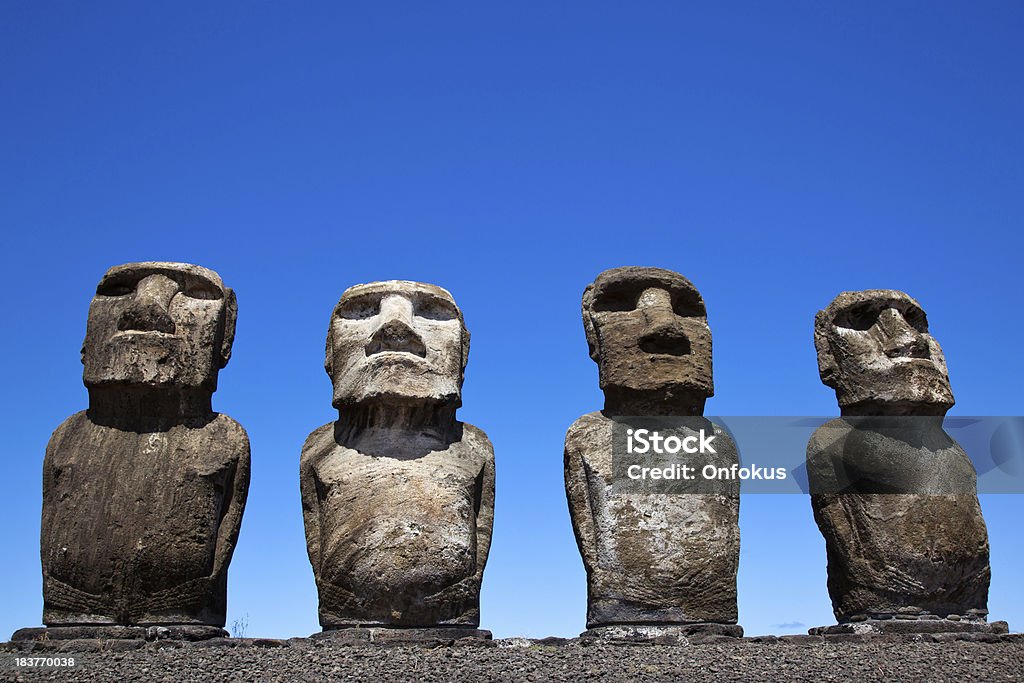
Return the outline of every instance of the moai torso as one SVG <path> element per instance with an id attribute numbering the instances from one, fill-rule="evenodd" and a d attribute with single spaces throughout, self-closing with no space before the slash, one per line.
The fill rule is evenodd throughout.
<path id="1" fill-rule="evenodd" d="M 44 621 L 48 626 L 82 624 L 197 624 L 223 626 L 225 617 L 227 569 L 237 538 L 249 482 L 249 444 L 244 430 L 232 418 L 211 412 L 209 404 L 218 371 L 227 361 L 233 336 L 235 313 L 234 295 L 212 271 L 184 264 L 142 263 L 111 268 L 101 282 L 92 304 L 83 358 L 91 408 L 67 419 L 54 433 L 47 448 L 44 467 L 41 555 L 43 571 Z"/>
<path id="2" fill-rule="evenodd" d="M 923 312 L 915 301 L 903 293 L 890 290 L 842 293 L 816 320 L 816 340 L 823 380 L 835 389 L 845 416 L 817 429 L 806 450 L 813 514 L 826 542 L 829 590 L 837 620 L 933 615 L 983 621 L 987 613 L 987 596 L 990 576 L 987 532 L 977 497 L 975 469 L 963 449 L 941 429 L 942 417 L 953 403 L 944 358 L 936 341 L 928 334 Z"/>
<path id="3" fill-rule="evenodd" d="M 489 543 L 493 482 L 493 450 L 485 434 L 471 425 L 461 425 L 462 438 L 442 449 L 409 459 L 365 454 L 335 442 L 333 423 L 316 430 L 307 441 L 302 453 L 302 476 L 307 530 L 310 541 L 310 552 L 321 596 L 321 619 L 323 626 L 382 625 L 478 625 L 479 619 L 478 595 Z"/>
<path id="4" fill-rule="evenodd" d="M 134 432 L 92 423 L 84 411 L 69 418 L 52 436 L 44 466 L 44 508 L 42 530 L 45 606 L 44 622 L 50 625 L 92 623 L 196 623 L 222 625 L 224 621 L 227 567 L 238 529 L 248 476 L 249 450 L 245 432 L 233 419 L 220 414 L 203 426 L 177 425 L 164 431 Z"/>
<path id="5" fill-rule="evenodd" d="M 701 416 L 706 398 L 712 394 L 710 332 L 702 299 L 691 283 L 676 273 L 653 268 L 620 268 L 603 272 L 584 293 L 583 318 L 592 357 L 598 362 L 606 403 L 605 411 L 584 415 L 569 428 L 565 443 L 565 481 L 571 519 L 588 578 L 588 628 L 617 624 L 736 624 L 736 579 L 739 554 L 738 487 L 726 487 L 715 493 L 632 493 L 613 490 L 613 416 Z M 710 424 L 719 445 L 716 464 L 727 467 L 738 460 L 734 445 L 722 430 Z"/>
<path id="6" fill-rule="evenodd" d="M 613 491 L 612 420 L 596 411 L 579 418 L 568 431 L 565 446 L 565 473 L 567 493 L 578 545 L 588 574 L 588 627 L 609 624 L 737 622 L 736 574 L 738 567 L 739 528 L 738 524 L 739 494 L 682 493 L 672 494 L 629 493 Z M 729 436 L 715 426 L 716 445 L 719 453 L 716 465 L 727 467 L 738 458 Z"/>
<path id="7" fill-rule="evenodd" d="M 313 431 L 302 450 L 300 476 L 308 551 L 319 593 L 321 625 L 326 629 L 360 626 L 422 627 L 443 626 L 472 627 L 479 625 L 479 592 L 490 544 L 494 494 L 494 459 L 492 446 L 483 431 L 455 419 L 469 339 L 457 307 L 445 289 L 419 283 L 392 281 L 352 287 L 343 295 L 331 318 L 326 368 L 334 383 L 339 420 Z"/>

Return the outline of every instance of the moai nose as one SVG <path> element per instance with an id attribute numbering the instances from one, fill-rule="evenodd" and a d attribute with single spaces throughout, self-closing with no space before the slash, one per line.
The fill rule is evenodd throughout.
<path id="1" fill-rule="evenodd" d="M 155 274 L 146 277 L 139 281 L 132 300 L 121 316 L 118 322 L 118 331 L 155 331 L 171 334 L 175 333 L 176 327 L 169 314 L 170 301 L 179 290 L 178 283 L 165 275 Z"/>
<path id="2" fill-rule="evenodd" d="M 381 324 L 372 335 L 365 348 L 366 356 L 387 351 L 406 352 L 422 357 L 426 357 L 426 347 L 421 337 L 414 329 L 412 302 L 404 297 L 394 295 L 383 298 L 379 313 Z"/>
<path id="3" fill-rule="evenodd" d="M 691 345 L 681 319 L 673 310 L 670 292 L 660 288 L 649 288 L 640 295 L 636 307 L 643 312 L 646 323 L 646 331 L 638 342 L 642 351 L 655 354 L 686 355 L 691 352 Z"/>
<path id="4" fill-rule="evenodd" d="M 883 311 L 879 316 L 877 324 L 882 333 L 882 348 L 888 358 L 930 358 L 929 346 L 923 335 L 911 326 L 900 312 L 892 308 Z"/>

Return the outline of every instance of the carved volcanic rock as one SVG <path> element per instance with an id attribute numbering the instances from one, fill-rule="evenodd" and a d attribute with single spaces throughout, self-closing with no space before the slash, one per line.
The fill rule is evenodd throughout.
<path id="1" fill-rule="evenodd" d="M 909 444 L 911 428 L 888 425 L 880 433 L 860 421 L 836 420 L 818 429 L 808 446 L 808 472 L 814 517 L 826 541 L 828 561 L 828 587 L 837 619 L 842 622 L 861 616 L 930 614 L 940 616 L 957 615 L 965 619 L 985 620 L 990 576 L 987 531 L 975 491 L 975 473 L 966 453 L 936 425 L 940 445 Z M 918 418 L 898 418 L 903 424 Z"/>
<path id="2" fill-rule="evenodd" d="M 308 546 L 320 597 L 320 621 L 325 628 L 378 625 L 414 626 L 479 625 L 479 590 L 490 537 L 493 502 L 493 449 L 485 434 L 471 425 L 461 425 L 461 437 L 446 447 L 411 458 L 369 455 L 336 443 L 333 423 L 322 427 L 309 436 L 301 457 Z"/>
<path id="3" fill-rule="evenodd" d="M 945 358 L 937 341 L 929 334 L 926 314 L 918 302 L 903 292 L 895 290 L 866 290 L 841 293 L 823 310 L 816 315 L 814 338 L 821 381 L 836 391 L 837 400 L 845 415 L 943 415 L 954 404 Z"/>
<path id="4" fill-rule="evenodd" d="M 468 352 L 469 336 L 457 306 L 447 290 L 421 283 L 391 281 L 354 286 L 344 293 L 331 317 L 325 367 L 334 385 L 334 404 L 339 410 L 339 421 L 320 427 L 309 436 L 301 453 L 300 478 L 308 551 L 318 589 L 320 623 L 326 629 L 366 626 L 395 627 L 462 626 L 469 634 L 479 623 L 479 592 L 490 544 L 494 497 L 494 450 L 483 431 L 455 419 Z"/>
<path id="5" fill-rule="evenodd" d="M 588 629 L 609 624 L 737 623 L 736 577 L 739 557 L 738 488 L 731 495 L 698 493 L 659 494 L 614 492 L 612 477 L 612 420 L 598 412 L 582 416 L 568 431 L 565 447 L 566 488 L 578 544 L 588 576 Z M 717 465 L 727 467 L 738 458 L 729 436 L 716 426 Z"/>
<path id="6" fill-rule="evenodd" d="M 248 476 L 248 439 L 239 424 L 221 414 L 204 424 L 197 422 L 160 431 L 138 433 L 92 423 L 84 411 L 73 416 L 57 429 L 47 451 L 42 532 L 45 601 L 44 622 L 48 624 L 113 623 L 129 624 L 196 623 L 223 625 L 226 605 L 226 571 L 237 533 Z"/>
<path id="7" fill-rule="evenodd" d="M 703 300 L 696 288 L 678 273 L 657 268 L 623 267 L 603 271 L 583 294 L 583 320 L 592 359 L 598 363 L 600 387 L 606 392 L 655 392 L 670 401 L 676 393 L 697 394 L 706 398 L 713 395 L 712 342 Z"/>
<path id="8" fill-rule="evenodd" d="M 51 437 L 44 462 L 41 546 L 44 602 L 43 622 L 48 625 L 99 625 L 200 624 L 223 627 L 225 617 L 227 569 L 237 538 L 249 483 L 249 444 L 244 429 L 234 421 L 209 409 L 218 369 L 227 363 L 234 332 L 235 296 L 211 270 L 185 264 L 139 263 L 112 268 L 101 282 L 91 308 L 83 355 L 90 408 L 67 419 Z"/>
<path id="9" fill-rule="evenodd" d="M 591 357 L 598 363 L 605 400 L 605 411 L 584 415 L 569 428 L 565 443 L 565 485 L 574 530 L 588 578 L 588 629 L 611 625 L 737 623 L 736 576 L 739 555 L 738 486 L 720 488 L 714 493 L 635 493 L 614 489 L 612 418 L 634 416 L 701 416 L 706 399 L 713 393 L 711 343 L 704 302 L 696 288 L 680 274 L 656 268 L 625 267 L 604 271 L 584 292 L 582 306 L 583 320 Z M 735 446 L 722 430 L 708 423 L 716 438 L 717 464 L 727 466 L 737 461 Z M 594 636 L 614 637 L 618 630 L 593 631 Z M 732 627 L 720 632 L 739 636 L 743 629 Z"/>
<path id="10" fill-rule="evenodd" d="M 826 541 L 828 560 L 828 586 L 836 618 L 841 622 L 891 619 L 928 621 L 919 630 L 963 630 L 963 622 L 985 622 L 990 574 L 987 532 L 976 493 L 976 473 L 964 450 L 942 430 L 942 417 L 953 403 L 943 351 L 928 331 L 927 320 L 917 301 L 894 289 L 842 293 L 816 317 L 815 339 L 822 381 L 835 389 L 844 417 L 818 428 L 807 447 L 808 476 L 815 519 Z"/>

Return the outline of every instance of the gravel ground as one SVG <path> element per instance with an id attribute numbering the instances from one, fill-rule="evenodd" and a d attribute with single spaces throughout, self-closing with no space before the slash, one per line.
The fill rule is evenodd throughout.
<path id="1" fill-rule="evenodd" d="M 953 681 L 1024 682 L 1024 639 L 1011 642 L 915 642 L 879 639 L 867 642 L 839 642 L 822 640 L 724 643 L 673 646 L 653 645 L 584 644 L 577 640 L 548 643 L 518 639 L 495 641 L 488 645 L 460 645 L 436 647 L 348 646 L 304 640 L 264 641 L 251 639 L 240 643 L 224 641 L 213 645 L 154 642 L 135 650 L 16 652 L 6 647 L 1 651 L 0 681 L 60 680 L 128 683 L 132 681 L 410 681 L 777 681 Z M 18 657 L 75 657 L 75 666 L 63 669 L 15 667 L 13 658 Z"/>

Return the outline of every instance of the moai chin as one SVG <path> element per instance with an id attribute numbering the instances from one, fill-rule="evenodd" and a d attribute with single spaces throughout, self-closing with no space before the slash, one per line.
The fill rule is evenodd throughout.
<path id="1" fill-rule="evenodd" d="M 815 319 L 814 339 L 822 382 L 835 390 L 842 417 L 823 425 L 813 435 L 806 450 L 813 515 L 825 539 L 828 562 L 828 588 L 839 625 L 812 629 L 811 633 L 923 632 L 984 630 L 1005 633 L 1006 622 L 986 623 L 990 575 L 988 538 L 976 491 L 976 473 L 966 453 L 942 428 L 943 415 L 955 404 L 941 347 L 929 333 L 926 316 L 919 303 L 903 292 L 892 290 L 841 292 Z"/>
<path id="2" fill-rule="evenodd" d="M 706 399 L 713 395 L 711 337 L 703 298 L 691 282 L 677 273 L 657 268 L 623 267 L 604 271 L 584 290 L 582 316 L 591 357 L 598 364 L 601 389 L 605 396 L 605 410 L 584 415 L 569 428 L 565 442 L 565 483 L 572 522 L 588 579 L 587 636 L 642 639 L 697 633 L 742 636 L 737 620 L 736 579 L 739 554 L 738 487 L 717 493 L 650 494 L 613 491 L 612 434 L 614 416 L 702 416 Z M 708 422 L 725 463 L 738 461 L 735 446 L 721 428 Z"/>
<path id="3" fill-rule="evenodd" d="M 492 445 L 482 430 L 456 419 L 469 349 L 469 333 L 451 293 L 434 285 L 404 281 L 387 281 L 353 286 L 344 292 L 331 316 L 327 338 L 325 368 L 333 383 L 333 406 L 339 410 L 338 420 L 320 427 L 308 436 L 301 454 L 300 479 L 308 552 L 318 589 L 320 622 L 325 631 L 352 636 L 352 627 L 405 627 L 402 633 L 450 627 L 457 634 L 488 636 L 487 632 L 474 630 L 479 624 L 479 591 L 491 540 L 494 496 L 494 458 Z"/>
<path id="4" fill-rule="evenodd" d="M 249 483 L 249 443 L 244 429 L 228 416 L 212 412 L 211 401 L 219 371 L 230 358 L 237 312 L 236 297 L 215 272 L 195 265 L 145 261 L 113 267 L 102 278 L 90 306 L 82 357 L 90 407 L 61 423 L 50 440 L 44 461 L 41 551 L 46 637 L 104 637 L 105 632 L 140 636 L 145 626 L 166 625 L 190 639 L 224 635 L 227 571 L 239 531 Z"/>

